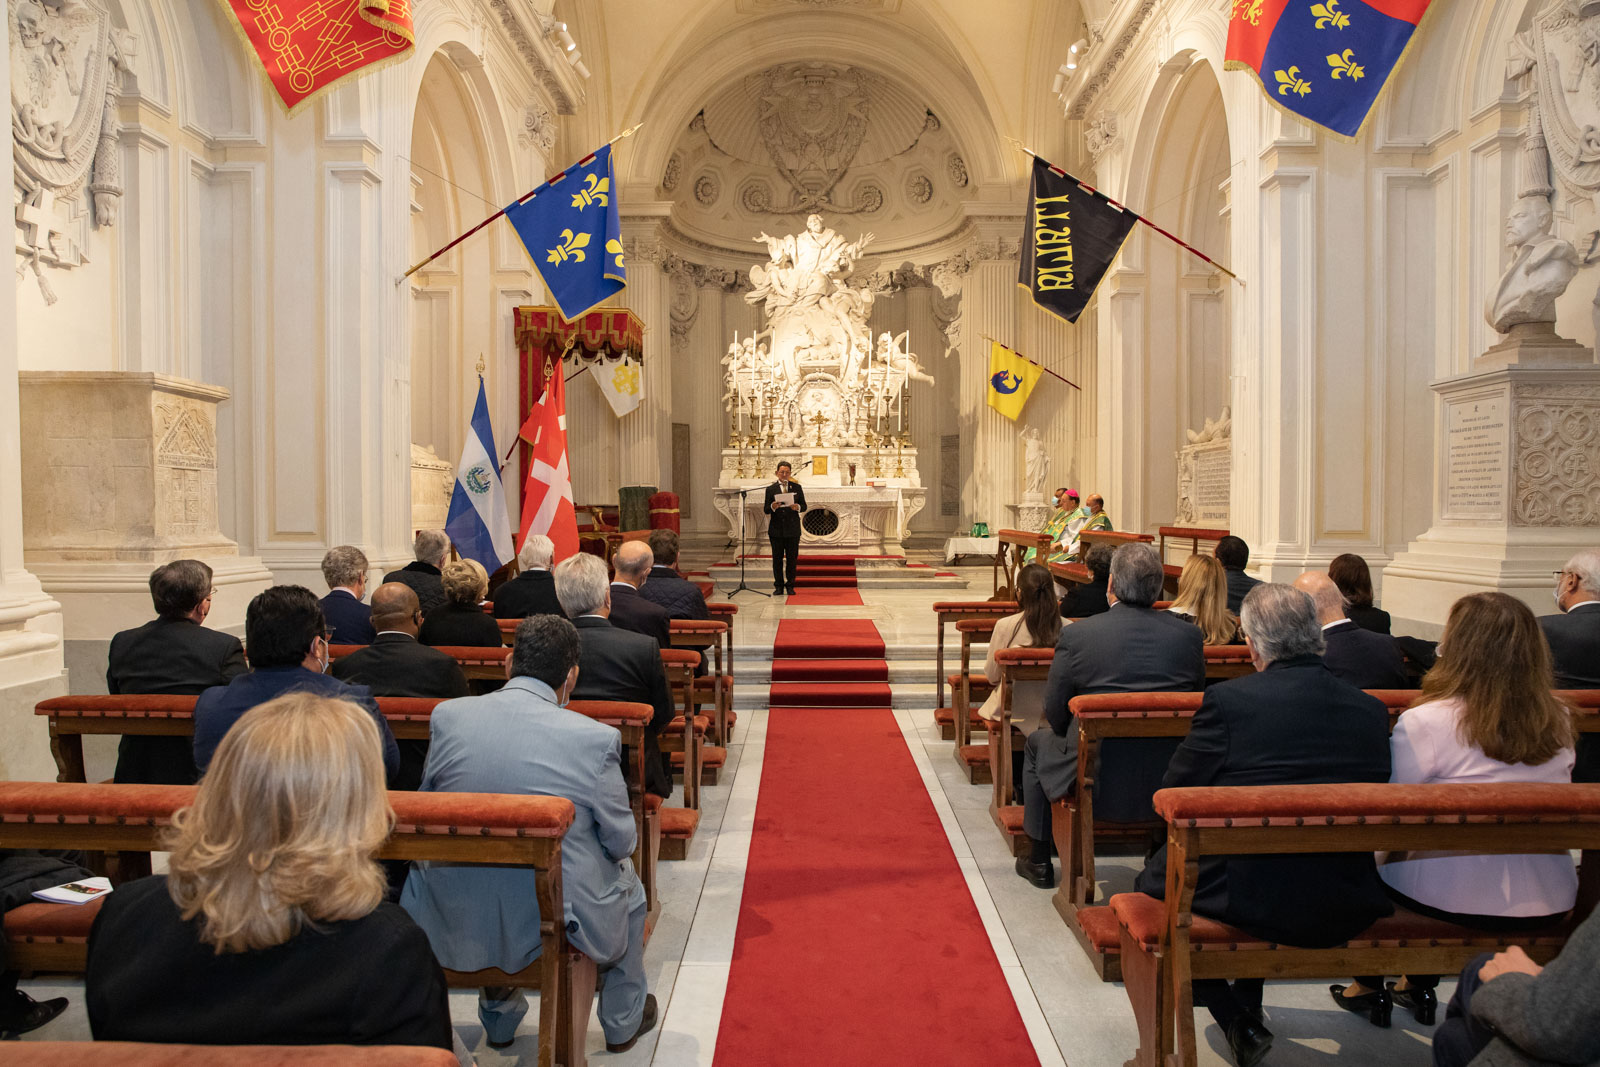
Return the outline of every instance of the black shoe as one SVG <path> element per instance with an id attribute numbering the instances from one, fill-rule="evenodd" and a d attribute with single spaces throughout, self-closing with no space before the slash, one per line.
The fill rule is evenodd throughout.
<path id="1" fill-rule="evenodd" d="M 788 595 L 796 595 L 797 591 L 793 585 L 788 588 Z"/>
<path id="2" fill-rule="evenodd" d="M 1016 873 L 1038 888 L 1049 889 L 1055 887 L 1055 882 L 1053 866 L 1048 860 L 1042 863 L 1034 863 L 1026 856 L 1018 856 L 1015 862 Z"/>
<path id="3" fill-rule="evenodd" d="M 1435 989 L 1408 988 L 1403 990 L 1396 987 L 1396 983 L 1388 983 L 1387 988 L 1394 1004 L 1408 1009 L 1419 1024 L 1431 1026 L 1435 1023 L 1438 1004 Z"/>
<path id="4" fill-rule="evenodd" d="M 1237 1017 L 1227 1030 L 1226 1038 L 1234 1060 L 1239 1067 L 1254 1067 L 1269 1053 L 1274 1036 L 1249 1013 Z"/>
<path id="5" fill-rule="evenodd" d="M 68 998 L 54 998 L 38 1002 L 19 990 L 14 990 L 11 999 L 0 1013 L 0 1036 L 12 1037 L 38 1029 L 59 1016 L 69 1005 Z"/>
<path id="6" fill-rule="evenodd" d="M 657 1020 L 657 1002 L 653 994 L 647 994 L 640 1026 L 633 1036 L 625 1042 L 614 1044 L 608 1041 L 606 1047 L 608 1053 L 620 1053 L 625 1052 L 632 1048 L 641 1037 L 655 1027 Z"/>
<path id="7" fill-rule="evenodd" d="M 1329 987 L 1333 1000 L 1342 1008 L 1355 1014 L 1366 1016 L 1373 1025 L 1382 1028 L 1390 1028 L 1393 1003 L 1393 999 L 1387 990 L 1371 992 L 1351 997 L 1344 996 L 1344 990 L 1348 987 L 1341 985 L 1333 985 Z"/>

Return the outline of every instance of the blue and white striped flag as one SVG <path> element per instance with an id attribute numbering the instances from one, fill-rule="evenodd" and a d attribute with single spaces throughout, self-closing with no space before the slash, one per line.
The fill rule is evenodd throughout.
<path id="1" fill-rule="evenodd" d="M 491 575 L 513 557 L 511 526 L 501 479 L 484 384 L 480 376 L 480 387 L 457 473 L 445 529 L 462 557 L 477 560 Z"/>

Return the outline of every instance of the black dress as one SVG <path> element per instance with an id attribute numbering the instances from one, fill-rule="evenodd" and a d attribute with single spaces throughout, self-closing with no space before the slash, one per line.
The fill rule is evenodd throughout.
<path id="1" fill-rule="evenodd" d="M 383 903 L 362 919 L 305 926 L 290 941 L 264 950 L 219 955 L 199 938 L 199 920 L 183 921 L 168 892 L 165 875 L 128 882 L 107 897 L 89 935 L 85 998 L 92 1034 L 96 1040 L 207 1044 L 324 1044 L 453 1046 L 445 981 L 424 933 L 398 905 Z"/>
<path id="2" fill-rule="evenodd" d="M 419 631 L 418 638 L 421 643 L 432 646 L 463 646 L 496 647 L 503 645 L 501 632 L 496 620 L 475 604 L 467 605 L 450 602 L 436 608 L 425 619 Z"/>

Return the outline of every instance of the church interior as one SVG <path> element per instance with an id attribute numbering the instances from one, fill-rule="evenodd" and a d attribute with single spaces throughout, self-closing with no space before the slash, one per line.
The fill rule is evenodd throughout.
<path id="1" fill-rule="evenodd" d="M 1146 789 L 1138 822 L 1097 814 L 1115 745 L 1178 745 L 1230 688 L 1273 673 L 1266 597 L 1227 606 L 1235 640 L 1207 640 L 1199 685 L 1092 684 L 1024 723 L 1023 702 L 1054 700 L 1076 615 L 1044 647 L 998 660 L 1000 620 L 1096 588 L 1108 615 L 1185 604 L 1190 557 L 1215 557 L 1218 589 L 1247 577 L 1321 612 L 1318 576 L 1354 556 L 1406 673 L 1396 685 L 1361 684 L 1387 732 L 1446 679 L 1464 602 L 1492 593 L 1521 616 L 1579 618 L 1600 599 L 1600 0 L 1288 0 L 1318 32 L 1351 44 L 1369 16 L 1415 29 L 1391 74 L 1332 54 L 1305 76 L 1241 69 L 1229 34 L 1287 6 L 1250 0 L 347 0 L 394 54 L 289 100 L 265 53 L 277 33 L 254 0 L 6 0 L 17 274 L 0 307 L 0 795 L 0 850 L 71 849 L 115 884 L 168 866 L 170 815 L 118 809 L 119 755 L 129 733 L 197 738 L 194 696 L 117 699 L 115 638 L 150 621 L 156 570 L 183 559 L 209 567 L 202 626 L 240 639 L 269 589 L 338 589 L 328 560 L 352 545 L 374 624 L 396 573 L 425 562 L 422 531 L 449 530 L 444 597 L 475 506 L 499 549 L 477 601 L 529 564 L 523 535 L 549 531 L 563 607 L 562 526 L 620 582 L 645 542 L 705 603 L 661 648 L 675 726 L 615 720 L 638 839 L 619 861 L 649 892 L 641 968 L 651 999 L 637 1039 L 615 1052 L 607 964 L 546 921 L 541 960 L 489 973 L 432 946 L 449 988 L 445 1058 L 361 1057 L 338 1038 L 306 1063 L 689 1064 L 1451 1064 L 1442 1029 L 1464 965 L 1521 944 L 1548 974 L 1579 956 L 1600 887 L 1600 786 L 1585 784 L 1584 745 L 1600 727 L 1600 630 L 1575 674 L 1553 635 L 1540 663 L 1572 713 L 1568 776 L 1484 810 L 1386 777 L 1365 778 L 1307 777 L 1323 792 L 1238 800 L 1258 837 L 1183 800 L 1231 787 Z M 1557 929 L 1385 935 L 1379 927 L 1311 949 L 1200 915 L 1207 856 L 1315 851 L 1572 852 L 1579 886 Z M 6 900 L 5 968 L 25 999 L 67 1002 L 0 1062 L 191 1062 L 150 1049 L 95 1052 L 112 1031 L 95 1002 L 91 911 L 53 933 L 25 897 Z M 1046 227 L 1031 198 L 1041 169 L 1138 219 L 1069 322 L 1028 281 Z M 562 259 L 497 212 L 566 195 L 603 145 L 610 176 L 589 189 L 614 226 L 583 262 L 627 277 L 574 315 L 553 287 Z M 541 903 L 582 892 L 513 822 L 451 831 L 505 848 L 434 841 L 427 789 L 395 797 L 385 861 L 539 867 Z M 1368 1019 L 1328 989 L 1359 965 L 1438 981 L 1438 1023 L 1403 979 Z M 522 670 L 515 616 L 491 649 L 450 648 L 477 701 Z M 1352 137 L 1294 112 L 1364 78 L 1377 98 Z M 1203 982 L 1259 980 L 1252 1023 L 1211 1010 Z M 377 692 L 380 733 L 426 747 L 431 708 L 394 711 Z M 1037 752 L 1070 730 L 1073 791 L 1053 796 Z M 558 391 L 565 409 L 559 464 L 526 431 Z M 1600 1002 L 1590 987 L 1569 1053 L 1600 1059 Z M 533 1005 L 507 1040 L 484 1004 L 521 987 Z M 639 751 L 668 769 L 668 796 L 633 781 Z M 1006 406 L 1002 357 L 1027 374 L 1020 411 Z M 353 649 L 328 629 L 318 674 Z M 540 696 L 584 702 L 583 673 Z M 1127 592 L 1149 556 L 1160 595 Z M 1152 896 L 1146 863 L 1161 848 L 1167 872 Z"/>

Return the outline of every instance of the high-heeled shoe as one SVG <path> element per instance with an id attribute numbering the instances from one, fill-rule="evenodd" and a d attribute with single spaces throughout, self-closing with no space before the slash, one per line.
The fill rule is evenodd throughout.
<path id="1" fill-rule="evenodd" d="M 1343 985 L 1333 985 L 1329 987 L 1333 1000 L 1342 1008 L 1353 1013 L 1366 1016 L 1372 1025 L 1382 1028 L 1390 1027 L 1394 999 L 1388 989 L 1371 992 L 1351 997 L 1344 996 L 1344 991 L 1347 987 Z"/>
<path id="2" fill-rule="evenodd" d="M 1402 989 L 1392 982 L 1386 984 L 1394 1004 L 1408 1009 L 1419 1024 L 1432 1026 L 1435 1022 L 1438 1003 L 1435 989 L 1409 988 Z"/>

